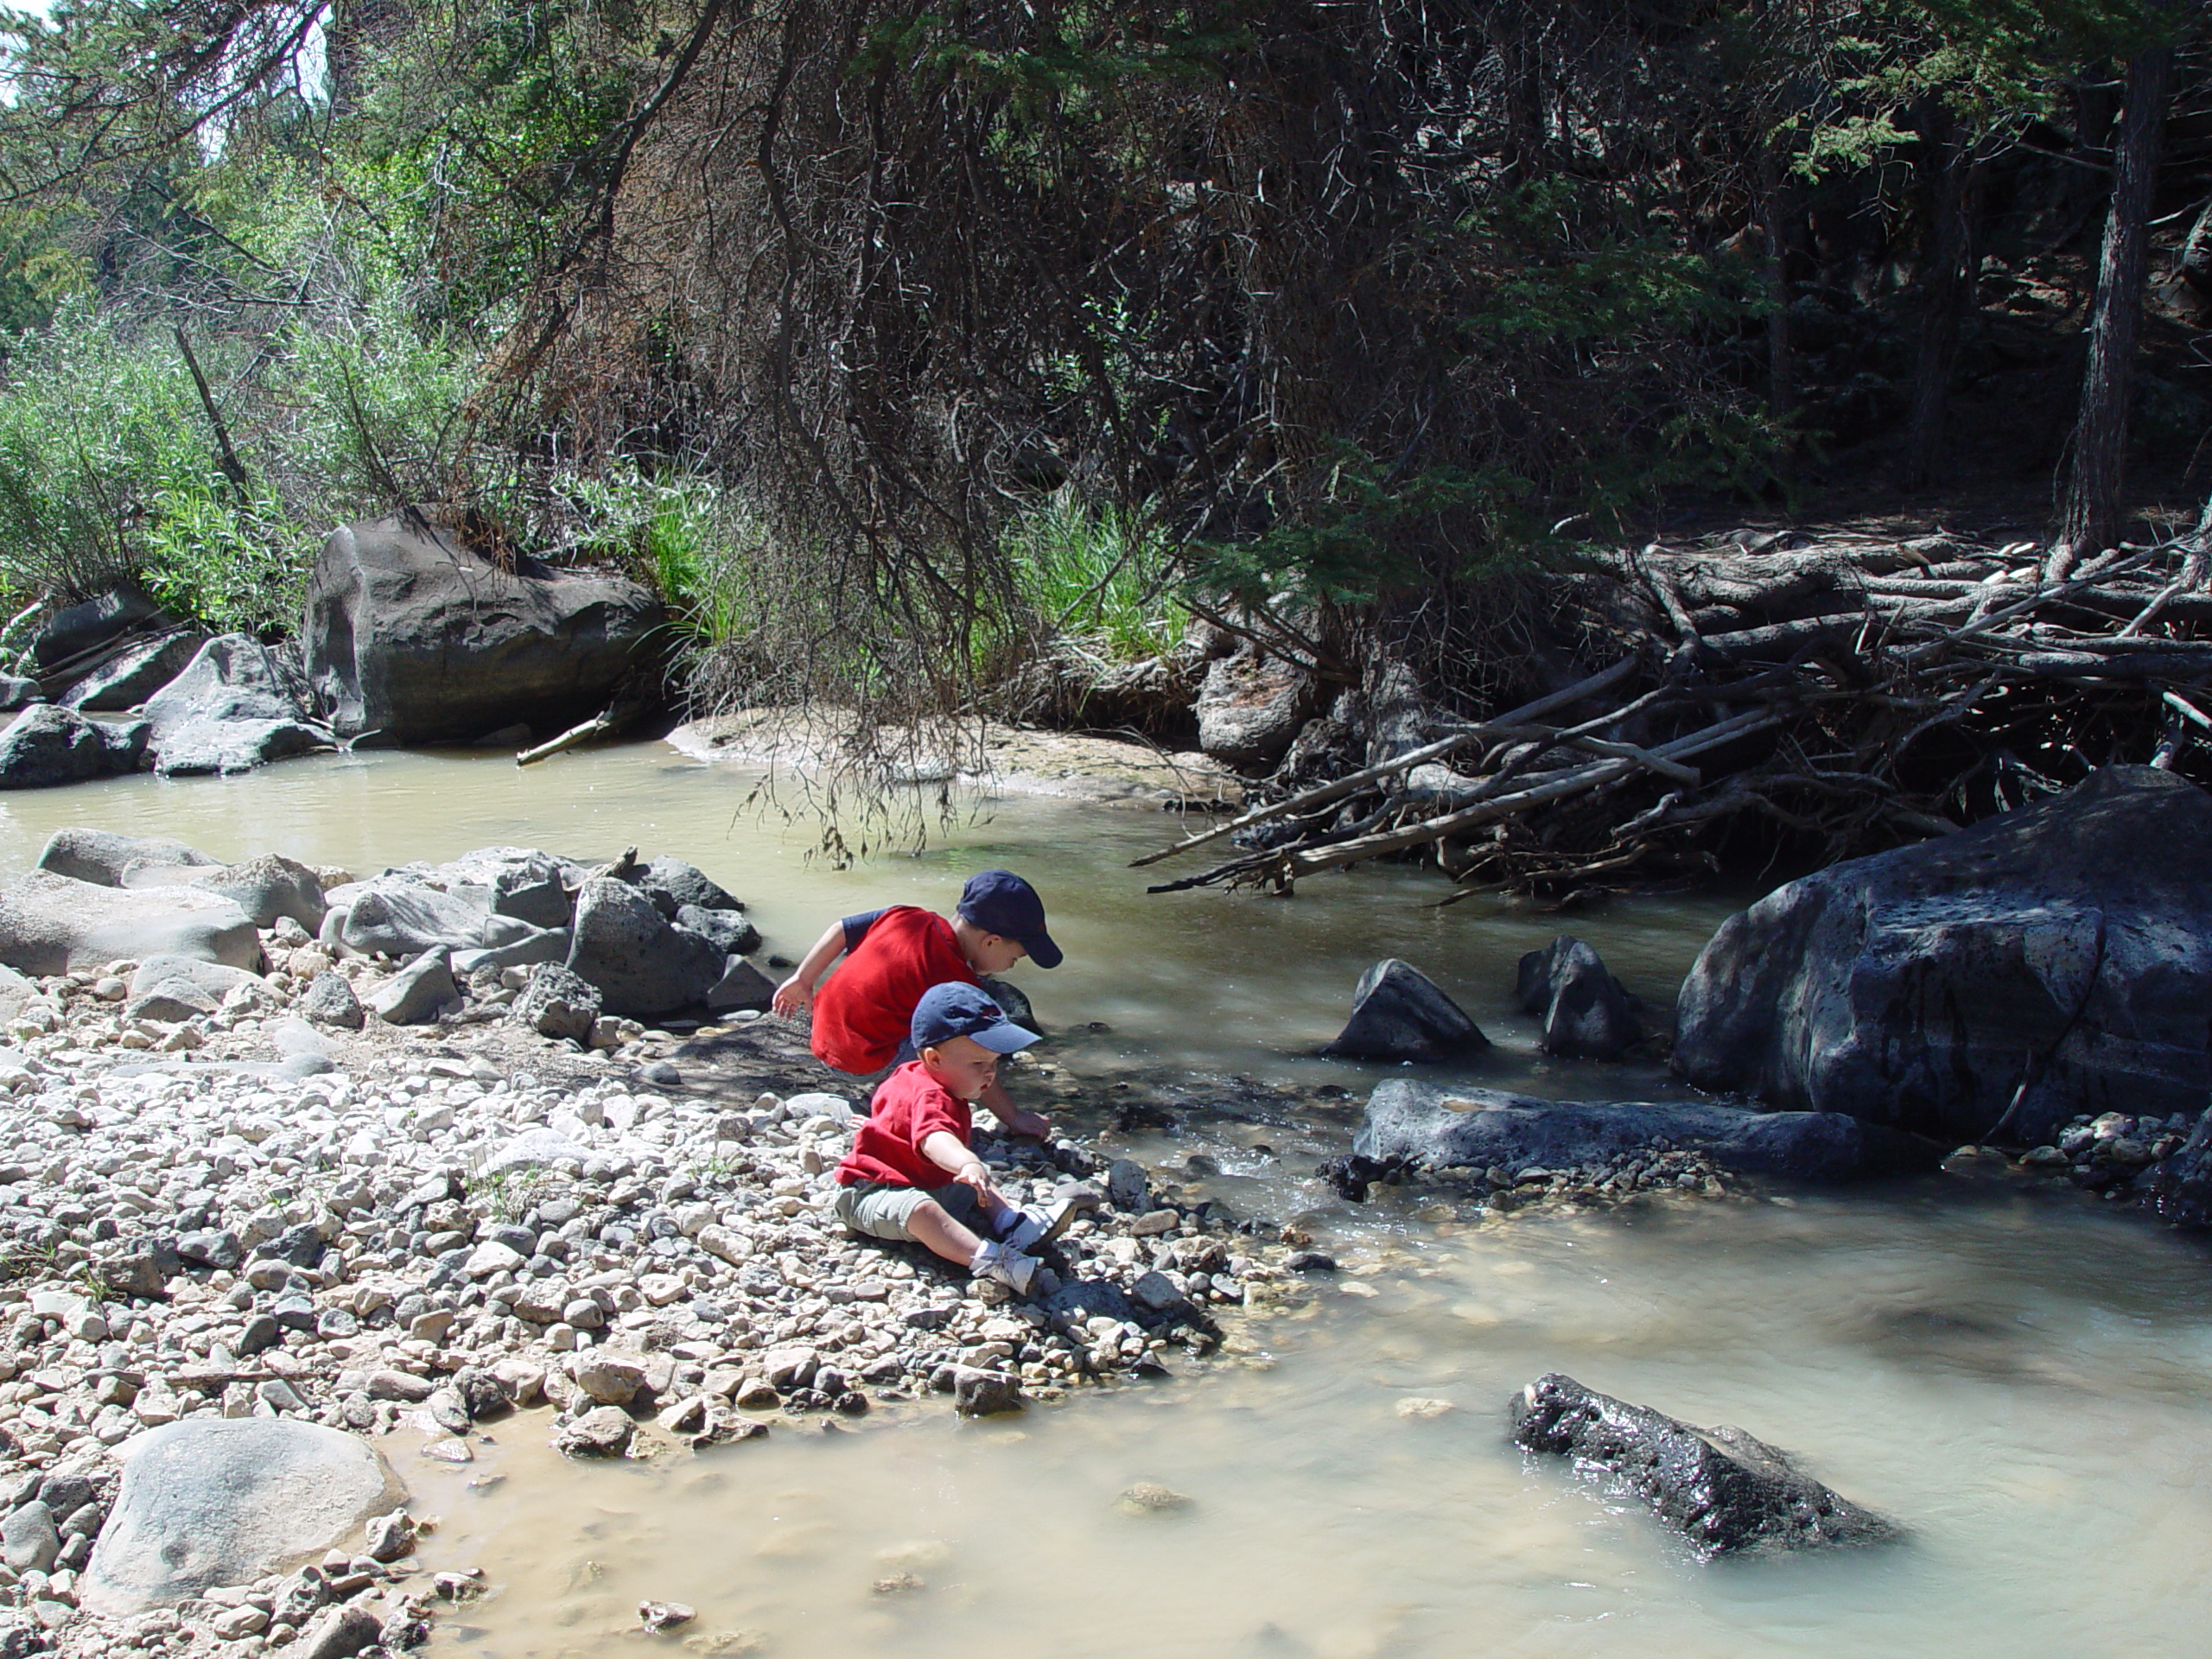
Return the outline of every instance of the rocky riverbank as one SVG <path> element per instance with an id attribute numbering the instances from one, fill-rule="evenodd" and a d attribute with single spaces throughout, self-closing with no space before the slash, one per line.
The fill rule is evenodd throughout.
<path id="1" fill-rule="evenodd" d="M 1107 1203 L 1060 1241 L 1049 1293 L 1021 1303 L 915 1250 L 849 1238 L 823 1208 L 861 1098 L 806 1058 L 798 1033 L 749 1010 L 648 1022 L 591 1012 L 563 1038 L 544 1035 L 555 962 L 451 975 L 444 944 L 407 962 L 345 945 L 346 923 L 314 945 L 296 917 L 251 928 L 251 965 L 164 969 L 121 956 L 18 982 L 0 1065 L 0 1652 L 251 1651 L 294 1644 L 324 1659 L 419 1636 L 441 1593 L 346 1537 L 325 1567 L 194 1586 L 181 1603 L 106 1618 L 97 1584 L 118 1570 L 110 1520 L 120 1460 L 147 1430 L 202 1419 L 291 1418 L 376 1441 L 404 1427 L 432 1435 L 422 1456 L 467 1463 L 478 1421 L 543 1403 L 556 1445 L 575 1457 L 661 1457 L 827 1421 L 857 1427 L 884 1403 L 945 1401 L 969 1413 L 1009 1409 L 1205 1357 L 1220 1342 L 1215 1317 L 1298 1270 L 1281 1243 L 1243 1234 L 1218 1205 L 1183 1203 L 1128 1161 L 1107 1166 L 1076 1142 L 981 1144 L 1004 1190 L 1019 1203 L 1092 1179 Z M 468 860 L 359 884 L 306 872 L 316 895 L 359 896 L 419 888 L 472 906 Z M 435 1000 L 393 994 L 423 979 L 425 961 L 448 965 Z"/>

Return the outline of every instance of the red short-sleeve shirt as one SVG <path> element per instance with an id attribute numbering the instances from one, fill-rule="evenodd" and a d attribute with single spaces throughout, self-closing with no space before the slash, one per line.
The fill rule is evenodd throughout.
<path id="1" fill-rule="evenodd" d="M 918 1059 L 899 1067 L 875 1090 L 869 1117 L 859 1127 L 852 1149 L 835 1171 L 837 1182 L 847 1186 L 873 1180 L 906 1186 L 939 1187 L 952 1180 L 951 1173 L 924 1155 L 920 1147 L 928 1136 L 941 1130 L 952 1134 L 964 1147 L 972 1144 L 972 1116 L 969 1106 L 938 1083 Z"/>

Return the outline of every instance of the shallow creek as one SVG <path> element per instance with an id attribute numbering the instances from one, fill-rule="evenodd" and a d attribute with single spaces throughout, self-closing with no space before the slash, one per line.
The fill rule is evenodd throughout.
<path id="1" fill-rule="evenodd" d="M 642 746 L 573 756 L 520 773 L 504 757 L 381 754 L 295 761 L 229 782 L 135 779 L 0 798 L 0 873 L 19 872 L 63 823 L 177 836 L 220 857 L 270 849 L 361 870 L 505 841 L 607 856 L 628 845 L 686 856 L 747 900 L 773 949 L 795 957 L 832 916 L 895 901 L 948 906 L 966 869 L 1003 861 L 1038 881 L 1069 959 L 1058 971 L 1016 970 L 1048 1027 L 1104 1023 L 1056 1040 L 1053 1054 L 1096 1090 L 1065 1115 L 1109 1149 L 1163 1165 L 1200 1151 L 1223 1168 L 1205 1187 L 1241 1212 L 1302 1220 L 1348 1269 L 1300 1306 L 1232 1324 L 1235 1354 L 1205 1373 L 966 1426 L 934 1407 L 880 1411 L 848 1435 L 790 1431 L 654 1467 L 564 1465 L 531 1414 L 495 1425 L 474 1465 L 452 1471 L 391 1446 L 422 1512 L 443 1516 L 424 1564 L 485 1567 L 494 1592 L 443 1623 L 437 1651 L 499 1657 L 638 1653 L 633 1609 L 642 1598 L 690 1602 L 700 1649 L 798 1656 L 1009 1653 L 1302 1656 L 1923 1654 L 2031 1656 L 2202 1649 L 2202 1592 L 2212 1556 L 2212 1266 L 2199 1246 L 2102 1211 L 2069 1192 L 1952 1176 L 1877 1192 L 1673 1204 L 1611 1214 L 1468 1224 L 1421 1219 L 1405 1192 L 1359 1210 L 1336 1203 L 1309 1172 L 1342 1138 L 1374 1071 L 1300 1058 L 1333 1031 L 1357 972 L 1380 955 L 1405 955 L 1438 978 L 1501 1044 L 1467 1077 L 1547 1095 L 1628 1097 L 1667 1087 L 1653 1070 L 1544 1063 L 1505 1004 L 1515 957 L 1565 929 L 1591 938 L 1628 984 L 1662 1007 L 1726 902 L 1643 903 L 1562 920 L 1480 899 L 1438 912 L 1434 880 L 1382 869 L 1310 882 L 1294 901 L 1203 893 L 1147 898 L 1127 859 L 1173 833 L 1164 815 L 1007 798 L 941 835 L 928 853 L 836 869 L 807 855 L 813 831 L 744 807 L 749 779 Z M 1503 1401 L 1547 1369 L 1698 1421 L 1735 1421 L 1909 1529 L 1900 1546 L 1824 1557 L 1695 1566 L 1647 1518 L 1503 1442 Z M 1116 1136 L 1113 1083 L 1172 1100 L 1182 1078 L 1234 1098 L 1233 1077 L 1351 1091 L 1344 1103 L 1234 1122 L 1182 1112 L 1174 1129 Z M 1123 1514 L 1115 1498 L 1135 1481 L 1160 1482 L 1192 1501 L 1169 1512 Z M 1401 1415 L 1405 1398 L 1450 1401 L 1443 1415 Z"/>

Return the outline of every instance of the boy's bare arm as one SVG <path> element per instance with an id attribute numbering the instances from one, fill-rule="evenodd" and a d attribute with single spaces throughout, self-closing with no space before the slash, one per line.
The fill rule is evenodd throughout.
<path id="1" fill-rule="evenodd" d="M 987 1167 L 972 1149 L 950 1131 L 940 1129 L 925 1137 L 919 1147 L 924 1156 L 947 1172 L 956 1180 L 971 1186 L 988 1209 L 1009 1207 L 991 1184 Z"/>
<path id="2" fill-rule="evenodd" d="M 811 1003 L 817 982 L 843 950 L 845 938 L 842 920 L 835 921 L 804 956 L 792 973 L 774 992 L 772 1007 L 776 1014 L 788 1018 Z"/>

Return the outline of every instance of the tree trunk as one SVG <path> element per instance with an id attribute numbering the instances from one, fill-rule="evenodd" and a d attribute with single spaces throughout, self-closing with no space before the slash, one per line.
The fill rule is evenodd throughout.
<path id="1" fill-rule="evenodd" d="M 1971 139 L 1961 143 L 1951 114 L 1933 100 L 1923 130 L 1931 172 L 1929 233 L 1922 276 L 1918 345 L 1904 481 L 1907 488 L 1921 488 L 1933 480 L 1941 465 L 1948 394 L 1956 367 L 1961 319 L 1973 308 L 1979 261 L 1974 223 L 1979 164 Z"/>
<path id="2" fill-rule="evenodd" d="M 1770 365 L 1770 408 L 1777 422 L 1790 414 L 1796 403 L 1796 373 L 1789 308 L 1787 232 L 1794 206 L 1770 147 L 1762 150 L 1759 163 L 1761 227 L 1765 245 L 1765 277 L 1768 307 L 1766 327 Z"/>
<path id="3" fill-rule="evenodd" d="M 2128 63 L 2111 195 L 2089 332 L 2088 349 L 2061 521 L 2050 560 L 2054 574 L 2116 542 L 2120 528 L 2130 381 L 2140 325 L 2148 258 L 2148 226 L 2160 151 L 2173 50 L 2163 45 L 2138 53 Z"/>

